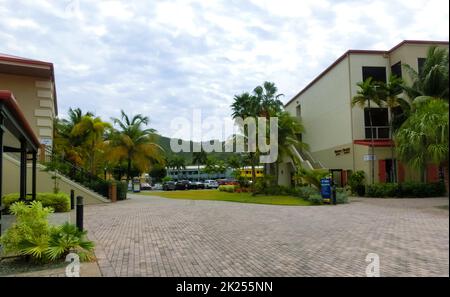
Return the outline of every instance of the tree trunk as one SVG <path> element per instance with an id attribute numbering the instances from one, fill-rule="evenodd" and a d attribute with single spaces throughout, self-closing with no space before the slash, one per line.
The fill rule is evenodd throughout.
<path id="1" fill-rule="evenodd" d="M 393 132 L 393 115 L 392 108 L 390 108 L 390 130 L 391 148 L 391 155 L 392 177 L 392 181 L 390 182 L 397 182 L 397 162 L 394 161 L 394 151 Z"/>
<path id="2" fill-rule="evenodd" d="M 200 180 L 200 165 L 198 162 L 198 173 L 197 175 L 198 179 L 198 183 Z"/>
<path id="3" fill-rule="evenodd" d="M 253 194 L 255 194 L 255 190 L 256 176 L 255 168 L 254 153 L 251 153 L 251 166 L 252 182 L 252 190 Z"/>
<path id="4" fill-rule="evenodd" d="M 127 163 L 127 184 L 128 184 L 130 180 L 131 170 L 131 158 L 128 158 Z"/>
<path id="5" fill-rule="evenodd" d="M 374 175 L 375 171 L 374 168 L 375 164 L 374 155 L 374 145 L 373 126 L 372 122 L 371 105 L 371 100 L 368 100 L 369 115 L 370 127 L 371 145 L 371 183 L 374 184 Z"/>

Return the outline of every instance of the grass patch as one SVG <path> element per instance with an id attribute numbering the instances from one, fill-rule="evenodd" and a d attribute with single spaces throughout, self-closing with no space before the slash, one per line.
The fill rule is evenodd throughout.
<path id="1" fill-rule="evenodd" d="M 298 197 L 277 195 L 258 195 L 254 196 L 250 193 L 233 193 L 223 192 L 216 190 L 189 190 L 185 191 L 162 191 L 140 192 L 141 195 L 154 196 L 176 199 L 201 200 L 230 201 L 228 202 L 250 203 L 276 205 L 308 206 L 312 205 L 310 202 Z"/>

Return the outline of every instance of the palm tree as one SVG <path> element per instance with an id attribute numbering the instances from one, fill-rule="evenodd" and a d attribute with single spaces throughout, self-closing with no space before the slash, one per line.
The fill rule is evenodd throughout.
<path id="1" fill-rule="evenodd" d="M 179 181 L 180 177 L 180 174 L 181 170 L 186 168 L 185 164 L 186 162 L 186 160 L 181 156 L 176 155 L 169 160 L 171 161 L 169 161 L 173 169 L 177 170 L 177 178 Z"/>
<path id="2" fill-rule="evenodd" d="M 86 112 L 84 115 L 80 108 L 73 109 L 69 107 L 68 115 L 68 119 L 61 119 L 55 118 L 54 123 L 54 149 L 55 153 L 59 154 L 74 164 L 78 166 L 82 164 L 82 155 L 81 146 L 84 141 L 83 135 L 74 136 L 72 133 L 73 128 L 79 123 L 84 116 L 92 117 L 95 115 L 91 112 Z"/>
<path id="3" fill-rule="evenodd" d="M 389 110 L 389 118 L 390 134 L 392 138 L 394 134 L 394 124 L 393 126 L 394 118 L 394 108 L 400 107 L 404 112 L 410 110 L 410 102 L 406 99 L 399 97 L 402 92 L 402 86 L 403 82 L 402 79 L 394 75 L 391 75 L 387 83 L 379 82 L 379 95 L 380 99 Z M 393 141 L 391 147 L 391 152 L 392 168 L 393 168 L 391 181 L 394 182 L 396 181 L 396 166 L 394 163 L 394 153 L 395 151 Z"/>
<path id="4" fill-rule="evenodd" d="M 200 179 L 200 164 L 205 164 L 207 159 L 207 155 L 205 151 L 201 150 L 200 152 L 193 152 L 193 157 L 192 162 L 193 164 L 197 164 L 198 168 L 198 182 Z"/>
<path id="5" fill-rule="evenodd" d="M 244 119 L 248 117 L 252 117 L 256 118 L 260 112 L 260 100 L 256 97 L 246 92 L 239 95 L 235 95 L 233 104 L 231 106 L 233 120 L 239 118 Z M 258 155 L 258 151 L 254 152 L 248 152 L 248 157 L 250 161 L 251 170 L 252 174 L 252 188 L 254 191 L 254 187 L 256 180 L 256 174 L 255 165 Z M 244 131 L 242 132 L 247 143 L 248 141 L 248 134 L 247 127 L 244 127 Z"/>
<path id="6" fill-rule="evenodd" d="M 430 97 L 422 96 L 416 98 L 413 103 L 415 110 L 396 133 L 394 137 L 397 147 L 397 153 L 400 159 L 411 167 L 420 171 L 421 181 L 425 182 L 425 171 L 427 163 L 436 163 L 445 168 L 448 173 L 448 160 L 449 122 L 448 101 Z"/>
<path id="7" fill-rule="evenodd" d="M 371 183 L 374 184 L 374 172 L 375 168 L 374 163 L 374 143 L 372 118 L 371 107 L 372 102 L 380 106 L 382 102 L 379 97 L 379 92 L 377 91 L 378 85 L 375 81 L 374 83 L 371 76 L 364 81 L 356 83 L 359 88 L 356 95 L 353 97 L 351 103 L 352 107 L 359 105 L 363 110 L 367 104 L 368 108 L 368 111 L 370 127 L 371 149 L 371 156 L 372 154 L 371 163 Z"/>
<path id="8" fill-rule="evenodd" d="M 278 118 L 278 158 L 275 164 L 275 171 L 276 181 L 278 181 L 278 164 L 282 161 L 284 157 L 290 157 L 293 161 L 296 165 L 299 161 L 294 153 L 294 149 L 304 149 L 308 146 L 299 140 L 299 135 L 304 133 L 304 128 L 300 120 L 296 117 L 291 116 L 288 112 L 284 111 L 279 113 Z"/>
<path id="9" fill-rule="evenodd" d="M 110 124 L 102 121 L 100 117 L 94 117 L 90 115 L 83 115 L 79 121 L 73 128 L 71 132 L 71 136 L 76 137 L 82 137 L 83 141 L 81 145 L 84 149 L 84 153 L 87 157 L 89 162 L 89 170 L 92 176 L 96 171 L 96 164 L 95 159 L 96 153 L 98 153 L 100 144 L 103 142 L 104 138 L 105 131 L 110 128 L 112 128 Z"/>
<path id="10" fill-rule="evenodd" d="M 411 81 L 411 85 L 403 85 L 404 90 L 411 100 L 413 100 L 419 96 L 427 96 L 449 100 L 449 55 L 448 50 L 432 46 L 428 50 L 424 65 L 421 71 L 417 71 L 409 65 L 405 64 L 402 65 L 409 75 Z"/>
<path id="11" fill-rule="evenodd" d="M 263 116 L 268 118 L 277 114 L 282 111 L 283 103 L 278 98 L 285 96 L 282 94 L 277 94 L 278 90 L 274 83 L 265 81 L 262 86 L 257 86 L 253 92 L 259 103 L 259 111 L 258 116 Z"/>
<path id="12" fill-rule="evenodd" d="M 149 122 L 149 118 L 140 114 L 134 115 L 131 119 L 122 109 L 121 112 L 121 119 L 115 118 L 112 119 L 115 124 L 119 126 L 119 130 L 115 130 L 111 135 L 110 140 L 111 149 L 110 154 L 111 158 L 115 161 L 119 161 L 125 159 L 127 163 L 127 183 L 130 179 L 132 165 L 142 172 L 148 171 L 151 163 L 164 163 L 163 155 L 162 154 L 164 150 L 157 144 L 155 142 L 155 130 L 150 128 L 144 129 L 143 126 L 147 126 Z"/>

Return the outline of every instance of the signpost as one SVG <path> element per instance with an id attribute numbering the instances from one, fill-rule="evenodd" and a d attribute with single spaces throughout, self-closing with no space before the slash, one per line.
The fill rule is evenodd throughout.
<path id="1" fill-rule="evenodd" d="M 324 202 L 329 203 L 330 203 L 331 195 L 332 195 L 331 188 L 331 179 L 329 178 L 323 178 L 320 180 L 321 186 L 321 194 Z"/>
<path id="2" fill-rule="evenodd" d="M 376 160 L 376 155 L 368 154 L 366 156 L 365 154 L 363 158 L 364 160 L 365 161 L 369 161 Z"/>

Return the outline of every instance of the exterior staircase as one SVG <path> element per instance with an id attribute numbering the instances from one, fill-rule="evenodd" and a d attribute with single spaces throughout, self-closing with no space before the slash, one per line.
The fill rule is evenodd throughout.
<path id="1" fill-rule="evenodd" d="M 311 153 L 304 149 L 298 149 L 294 146 L 292 144 L 291 148 L 291 152 L 300 160 L 302 166 L 305 168 L 313 170 L 314 169 L 323 169 L 326 167 L 319 161 L 315 160 L 311 154 Z"/>

